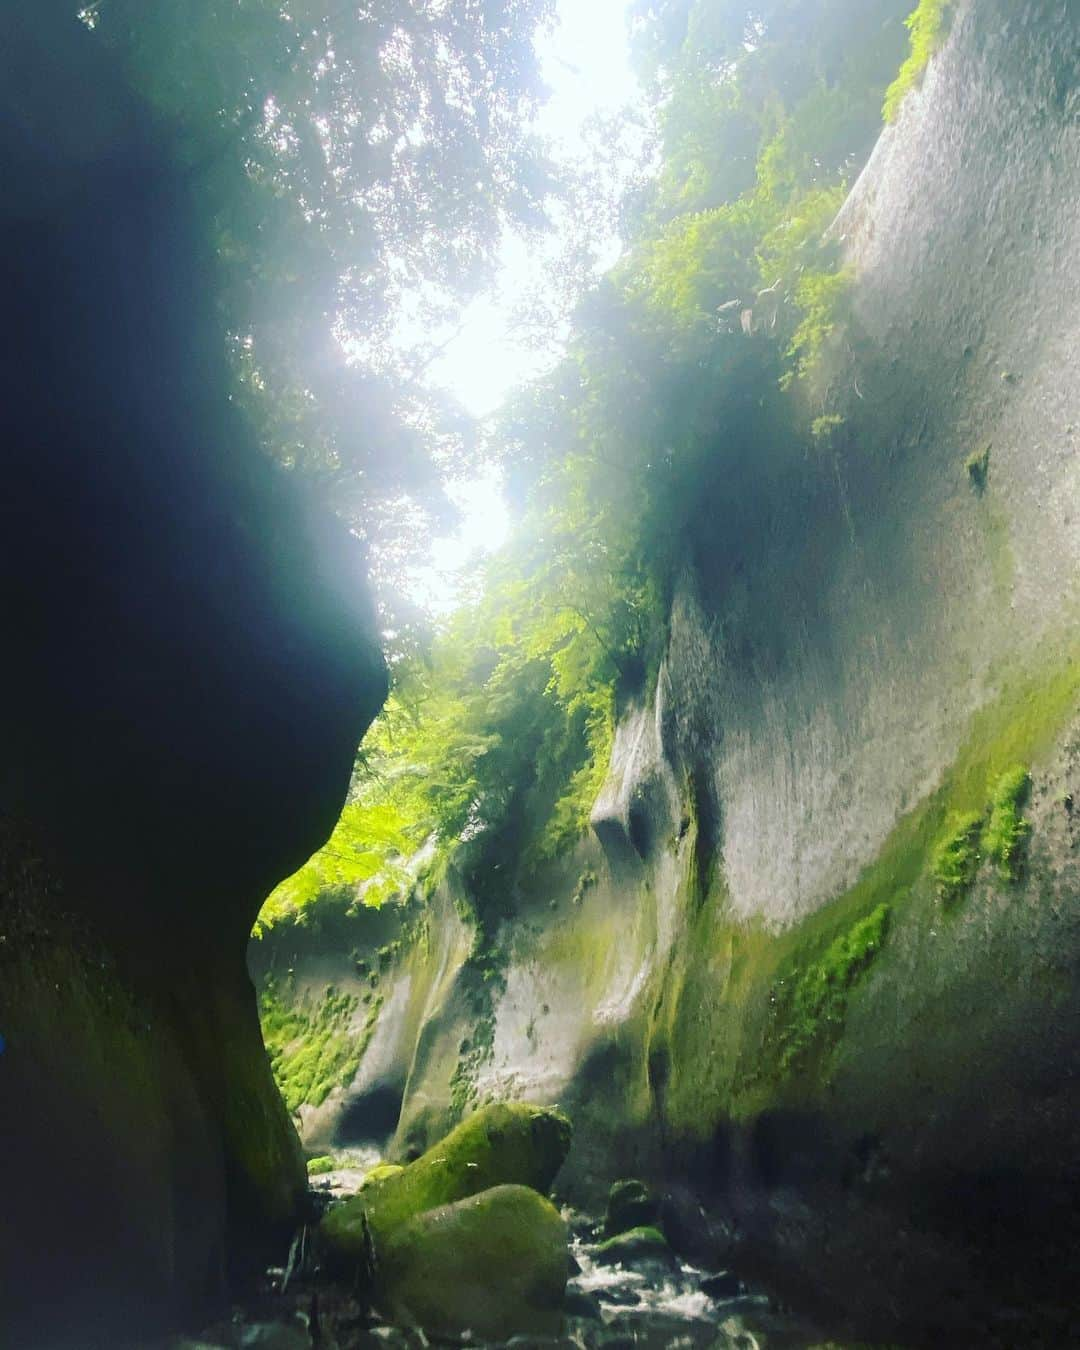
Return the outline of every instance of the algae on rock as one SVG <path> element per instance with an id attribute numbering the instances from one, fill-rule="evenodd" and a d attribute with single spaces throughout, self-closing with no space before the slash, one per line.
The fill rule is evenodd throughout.
<path id="1" fill-rule="evenodd" d="M 362 1010 L 358 996 L 328 987 L 321 1001 L 316 1004 L 309 997 L 294 1006 L 283 1000 L 275 982 L 269 979 L 261 994 L 260 1008 L 263 1036 L 277 1084 L 290 1113 L 307 1103 L 318 1107 L 336 1086 L 346 1086 L 355 1074 L 375 1028 L 382 1001 L 381 997 L 372 998 Z"/>
<path id="2" fill-rule="evenodd" d="M 620 1233 L 601 1242 L 595 1251 L 595 1260 L 599 1265 L 629 1264 L 653 1262 L 673 1263 L 676 1259 L 662 1231 L 653 1225 L 642 1225 Z"/>
<path id="3" fill-rule="evenodd" d="M 995 784 L 991 798 L 990 815 L 984 838 L 987 856 L 997 864 L 999 874 L 1005 880 L 1014 881 L 1018 879 L 1032 826 L 1021 813 L 1031 789 L 1031 778 L 1025 766 L 1015 766 L 1002 775 Z"/>
<path id="4" fill-rule="evenodd" d="M 323 1221 L 320 1231 L 334 1254 L 347 1260 L 363 1261 L 370 1231 L 376 1243 L 415 1216 L 497 1186 L 511 1184 L 546 1193 L 569 1151 L 571 1128 L 569 1120 L 557 1110 L 520 1103 L 494 1103 L 476 1112 L 420 1157 L 399 1172 L 370 1183 L 359 1196 L 332 1210 Z"/>
<path id="5" fill-rule="evenodd" d="M 945 832 L 934 847 L 931 864 L 940 899 L 947 903 L 955 902 L 968 890 L 975 880 L 981 858 L 980 843 L 985 818 L 978 812 L 952 813 Z"/>
<path id="6" fill-rule="evenodd" d="M 642 1181 L 635 1179 L 625 1179 L 613 1183 L 610 1189 L 604 1224 L 604 1235 L 609 1238 L 643 1226 L 655 1224 L 659 1210 L 659 1199 Z"/>
<path id="7" fill-rule="evenodd" d="M 781 1034 L 781 1069 L 786 1072 L 814 1050 L 824 1048 L 842 1029 L 851 990 L 874 960 L 886 940 L 892 907 L 883 903 L 834 940 L 822 955 L 796 975 L 786 1023 Z"/>
<path id="8" fill-rule="evenodd" d="M 499 1185 L 465 1199 L 420 1213 L 397 1227 L 378 1249 L 380 1310 L 397 1322 L 416 1325 L 435 1336 L 460 1336 L 470 1331 L 478 1339 L 496 1341 L 516 1335 L 554 1336 L 559 1332 L 568 1270 L 566 1225 L 550 1201 L 526 1185 Z"/>

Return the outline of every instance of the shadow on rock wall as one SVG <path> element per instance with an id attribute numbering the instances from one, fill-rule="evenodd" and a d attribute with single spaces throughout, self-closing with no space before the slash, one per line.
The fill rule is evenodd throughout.
<path id="1" fill-rule="evenodd" d="M 195 219 L 189 184 L 84 29 L 64 10 L 31 7 L 5 18 L 1 139 L 7 187 L 0 213 L 0 286 L 9 341 L 0 377 L 4 486 L 0 508 L 0 598 L 6 642 L 0 690 L 3 735 L 0 921 L 0 1148 L 2 1325 L 15 1345 L 118 1345 L 223 1297 L 227 1273 L 242 1274 L 287 1236 L 305 1187 L 297 1145 L 269 1073 L 243 957 L 261 897 L 329 833 L 348 781 L 356 743 L 383 700 L 386 680 L 355 542 L 263 462 L 228 397 L 209 261 Z M 70 90 L 74 74 L 84 101 L 73 118 Z"/>

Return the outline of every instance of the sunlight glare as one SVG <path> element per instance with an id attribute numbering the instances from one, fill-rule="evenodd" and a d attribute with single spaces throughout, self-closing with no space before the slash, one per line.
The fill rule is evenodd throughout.
<path id="1" fill-rule="evenodd" d="M 409 573 L 409 594 L 436 618 L 446 616 L 461 603 L 465 575 L 484 556 L 497 550 L 505 543 L 509 530 L 509 514 L 503 492 L 501 471 L 489 464 L 474 479 L 452 481 L 447 486 L 447 494 L 460 513 L 458 527 L 452 534 L 433 540 L 424 564 L 414 568 Z"/>
<path id="2" fill-rule="evenodd" d="M 564 241 L 558 227 L 552 239 L 537 246 L 509 233 L 502 240 L 496 288 L 476 299 L 459 318 L 457 330 L 431 365 L 427 378 L 450 392 L 473 415 L 483 419 L 498 410 L 512 390 L 549 369 L 569 334 L 569 315 L 556 317 L 541 349 L 520 330 L 515 316 L 528 297 L 548 285 Z M 581 161 L 589 152 L 584 128 L 594 114 L 614 115 L 640 97 L 630 61 L 627 27 L 628 0 L 558 0 L 558 25 L 538 42 L 544 80 L 551 92 L 537 120 L 536 130 L 550 141 L 553 153 L 566 163 Z M 438 618 L 462 603 L 464 578 L 479 557 L 497 550 L 506 539 L 510 522 L 498 469 L 488 466 L 471 482 L 452 483 L 447 490 L 463 515 L 455 533 L 433 541 L 426 561 L 409 574 L 411 596 Z M 595 240 L 601 270 L 611 266 L 621 253 L 619 239 Z M 415 317 L 403 324 L 401 338 L 415 340 L 420 334 Z"/>
<path id="3" fill-rule="evenodd" d="M 598 113 L 611 115 L 638 99 L 638 85 L 631 67 L 626 23 L 628 0 L 593 0 L 586 6 L 578 0 L 559 0 L 557 27 L 538 42 L 544 80 L 552 93 L 537 119 L 536 129 L 551 142 L 556 155 L 569 162 L 588 153 L 583 130 L 589 118 Z M 513 388 L 535 377 L 549 366 L 556 341 L 539 351 L 515 330 L 514 311 L 532 289 L 541 286 L 558 253 L 559 239 L 538 251 L 513 235 L 503 240 L 497 290 L 477 299 L 466 311 L 460 331 L 432 365 L 431 378 L 452 392 L 470 412 L 483 418 L 497 409 Z M 618 240 L 599 241 L 603 266 L 610 266 L 620 253 Z"/>

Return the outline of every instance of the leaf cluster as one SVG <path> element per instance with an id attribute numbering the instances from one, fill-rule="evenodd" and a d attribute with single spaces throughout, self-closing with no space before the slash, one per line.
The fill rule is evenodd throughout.
<path id="1" fill-rule="evenodd" d="M 474 431 L 451 402 L 426 389 L 421 377 L 435 349 L 426 337 L 491 277 L 504 230 L 540 231 L 558 189 L 551 164 L 529 126 L 544 94 L 534 41 L 553 13 L 553 0 L 375 0 L 362 6 L 311 0 L 178 0 L 156 5 L 139 0 L 97 0 L 80 13 L 95 42 L 108 49 L 189 180 L 217 261 L 215 296 L 223 345 L 232 365 L 234 392 L 269 455 L 306 475 L 384 558 L 450 510 L 441 485 L 448 461 L 467 459 Z M 411 346 L 390 340 L 406 309 L 418 335 Z"/>
<path id="2" fill-rule="evenodd" d="M 896 78 L 887 90 L 883 108 L 884 120 L 889 123 L 895 121 L 904 99 L 919 83 L 932 56 L 946 36 L 954 0 L 919 0 L 918 7 L 904 20 L 910 34 L 910 51 Z"/>

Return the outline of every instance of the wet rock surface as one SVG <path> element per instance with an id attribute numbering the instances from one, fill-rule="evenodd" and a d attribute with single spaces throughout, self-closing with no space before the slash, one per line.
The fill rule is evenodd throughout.
<path id="1" fill-rule="evenodd" d="M 611 1237 L 634 1228 L 655 1224 L 659 1211 L 659 1200 L 643 1182 L 635 1179 L 626 1179 L 613 1183 L 609 1195 L 604 1227 L 606 1235 Z"/>
<path id="2" fill-rule="evenodd" d="M 635 1266 L 645 1263 L 664 1266 L 674 1264 L 676 1259 L 663 1233 L 653 1226 L 640 1226 L 604 1240 L 595 1250 L 595 1260 L 602 1265 L 614 1265 L 619 1264 Z"/>
<path id="3" fill-rule="evenodd" d="M 167 1341 L 153 1350 L 241 1350 L 245 1347 L 286 1350 L 418 1350 L 430 1344 L 453 1346 L 497 1345 L 518 1350 L 572 1350 L 823 1350 L 842 1350 L 814 1326 L 791 1315 L 760 1286 L 745 1283 L 734 1270 L 706 1270 L 674 1255 L 659 1261 L 643 1253 L 630 1254 L 621 1262 L 605 1263 L 599 1258 L 605 1221 L 565 1208 L 557 1218 L 561 1232 L 569 1233 L 565 1295 L 556 1297 L 532 1332 L 500 1336 L 480 1323 L 452 1333 L 446 1326 L 420 1331 L 415 1317 L 403 1313 L 400 1322 L 390 1322 L 388 1309 L 372 1309 L 350 1287 L 330 1281 L 319 1265 L 317 1250 L 307 1237 L 299 1235 L 288 1267 L 269 1271 L 260 1297 L 199 1335 Z M 429 1265 L 425 1295 L 434 1309 L 468 1308 L 471 1302 L 481 1317 L 485 1291 L 463 1289 Z M 492 1191 L 446 1209 L 451 1211 L 485 1202 Z M 326 1193 L 318 1193 L 318 1203 L 326 1204 Z M 562 1264 L 554 1282 L 562 1283 Z"/>
<path id="4" fill-rule="evenodd" d="M 371 1236 L 378 1242 L 388 1239 L 400 1225 L 425 1212 L 461 1201 L 494 1187 L 517 1185 L 545 1195 L 570 1149 L 571 1129 L 568 1119 L 556 1110 L 517 1103 L 494 1103 L 479 1110 L 404 1169 L 375 1168 L 380 1177 L 364 1187 L 364 1194 L 333 1209 L 321 1225 L 320 1236 L 331 1259 L 344 1266 L 364 1261 Z"/>
<path id="5" fill-rule="evenodd" d="M 558 1335 L 567 1274 L 565 1222 L 553 1205 L 540 1194 L 524 1186 L 505 1185 L 489 1189 L 467 1199 L 423 1213 L 396 1230 L 377 1253 L 377 1306 L 398 1323 L 419 1325 L 429 1334 L 448 1336 L 466 1334 L 485 1341 L 502 1341 L 516 1334 Z"/>

